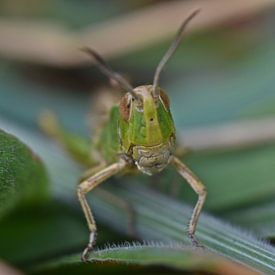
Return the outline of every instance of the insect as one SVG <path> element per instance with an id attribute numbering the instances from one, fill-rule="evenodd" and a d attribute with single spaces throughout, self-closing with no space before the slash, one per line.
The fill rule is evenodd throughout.
<path id="1" fill-rule="evenodd" d="M 103 73 L 111 79 L 116 81 L 126 93 L 122 97 L 118 106 L 112 106 L 110 113 L 109 120 L 101 130 L 100 137 L 94 144 L 94 148 L 99 156 L 98 166 L 92 169 L 86 173 L 85 179 L 80 182 L 77 188 L 77 194 L 87 221 L 90 232 L 89 242 L 82 254 L 82 260 L 87 262 L 89 253 L 95 244 L 97 227 L 93 215 L 86 199 L 86 194 L 111 177 L 122 172 L 127 172 L 136 169 L 148 175 L 152 175 L 160 172 L 169 164 L 173 165 L 177 171 L 190 185 L 197 194 L 198 199 L 192 214 L 188 229 L 188 234 L 194 246 L 200 246 L 195 237 L 196 226 L 206 198 L 206 188 L 187 166 L 175 155 L 175 143 L 176 137 L 175 128 L 169 106 L 169 100 L 167 94 L 159 86 L 160 73 L 167 62 L 177 49 L 183 37 L 183 33 L 186 26 L 197 14 L 200 10 L 196 10 L 189 15 L 184 21 L 180 27 L 174 40 L 161 60 L 157 68 L 154 76 L 153 85 L 145 85 L 133 88 L 128 81 L 119 74 L 113 71 L 97 52 L 90 48 L 85 48 L 82 50 L 92 57 Z"/>

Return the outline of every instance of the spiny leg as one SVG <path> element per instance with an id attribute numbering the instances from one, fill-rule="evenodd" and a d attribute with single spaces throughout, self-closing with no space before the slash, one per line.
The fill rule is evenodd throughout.
<path id="1" fill-rule="evenodd" d="M 189 224 L 188 233 L 193 245 L 198 246 L 200 246 L 198 242 L 195 237 L 196 226 L 197 226 L 199 216 L 201 212 L 206 198 L 207 192 L 205 187 L 200 181 L 193 173 L 190 169 L 177 158 L 173 156 L 171 162 L 176 168 L 176 169 L 181 176 L 186 179 L 186 180 L 190 185 L 194 191 L 199 195 L 198 200 L 192 214 L 191 219 Z"/>
<path id="2" fill-rule="evenodd" d="M 77 190 L 77 194 L 82 208 L 89 227 L 90 233 L 90 237 L 89 242 L 87 246 L 84 250 L 81 257 L 82 261 L 87 261 L 88 259 L 89 251 L 91 251 L 95 243 L 96 235 L 96 224 L 92 213 L 86 199 L 85 194 L 89 192 L 101 183 L 109 178 L 123 170 L 127 166 L 127 162 L 121 158 L 118 162 L 111 165 L 107 167 L 96 173 L 92 176 L 86 180 L 82 181 L 78 186 Z"/>

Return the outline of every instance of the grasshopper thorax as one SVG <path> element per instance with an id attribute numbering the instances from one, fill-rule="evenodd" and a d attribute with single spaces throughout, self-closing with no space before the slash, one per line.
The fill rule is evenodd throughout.
<path id="1" fill-rule="evenodd" d="M 120 108 L 119 134 L 122 151 L 131 157 L 139 170 L 150 175 L 159 172 L 166 167 L 169 162 L 174 147 L 175 133 L 174 125 L 169 106 L 169 100 L 166 94 L 162 89 L 157 95 L 153 94 L 153 85 L 145 85 L 137 87 L 133 91 L 133 93 L 127 93 L 121 100 L 119 110 Z"/>

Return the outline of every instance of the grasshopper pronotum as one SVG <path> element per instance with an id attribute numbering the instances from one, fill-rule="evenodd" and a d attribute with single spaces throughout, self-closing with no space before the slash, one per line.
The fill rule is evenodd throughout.
<path id="1" fill-rule="evenodd" d="M 198 200 L 192 214 L 188 229 L 188 233 L 193 245 L 198 246 L 199 244 L 194 236 L 198 219 L 202 209 L 207 193 L 205 187 L 189 168 L 178 159 L 175 155 L 175 129 L 169 106 L 169 100 L 167 95 L 159 86 L 159 79 L 161 71 L 167 62 L 177 49 L 182 39 L 184 30 L 187 25 L 197 14 L 199 10 L 196 10 L 187 17 L 180 27 L 174 40 L 157 67 L 154 77 L 153 85 L 145 85 L 134 88 L 122 76 L 111 69 L 97 52 L 90 48 L 83 48 L 83 51 L 90 55 L 95 61 L 103 73 L 108 76 L 111 80 L 115 80 L 126 93 L 120 100 L 119 106 L 116 105 L 111 108 L 109 119 L 101 130 L 99 136 L 94 143 L 93 149 L 97 156 L 97 165 L 88 170 L 85 174 L 84 178 L 77 187 L 77 194 L 86 218 L 90 232 L 90 237 L 89 242 L 82 254 L 82 260 L 87 262 L 89 253 L 92 249 L 95 243 L 96 235 L 96 224 L 94 218 L 87 201 L 85 195 L 110 177 L 122 172 L 127 172 L 136 169 L 148 175 L 152 175 L 161 171 L 169 164 L 173 165 L 181 176 L 186 180 L 198 195 Z M 45 129 L 46 131 L 54 133 L 53 131 Z M 59 134 L 54 134 L 57 138 Z"/>

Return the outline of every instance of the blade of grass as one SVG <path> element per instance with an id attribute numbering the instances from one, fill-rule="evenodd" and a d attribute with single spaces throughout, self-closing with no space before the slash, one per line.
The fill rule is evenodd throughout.
<path id="1" fill-rule="evenodd" d="M 250 269 L 209 252 L 196 251 L 190 247 L 181 245 L 180 243 L 159 243 L 151 242 L 149 243 L 129 243 L 121 245 L 115 245 L 107 246 L 103 249 L 96 250 L 91 254 L 90 259 L 93 263 L 90 267 L 91 272 L 94 264 L 98 263 L 102 264 L 107 263 L 120 264 L 135 265 L 150 266 L 154 267 L 158 266 L 167 267 L 178 270 L 208 272 L 215 274 L 245 274 L 247 275 L 258 274 Z M 79 255 L 74 255 L 69 257 L 65 257 L 51 262 L 40 265 L 32 274 L 40 274 L 58 270 L 63 267 L 67 268 L 80 263 Z M 79 264 L 79 271 L 81 270 L 81 266 Z"/>
<path id="2" fill-rule="evenodd" d="M 234 211 L 230 211 L 223 216 L 227 219 L 234 223 L 239 225 L 250 229 L 260 236 L 267 238 L 275 239 L 275 201 L 255 205 L 248 208 L 240 209 Z"/>

